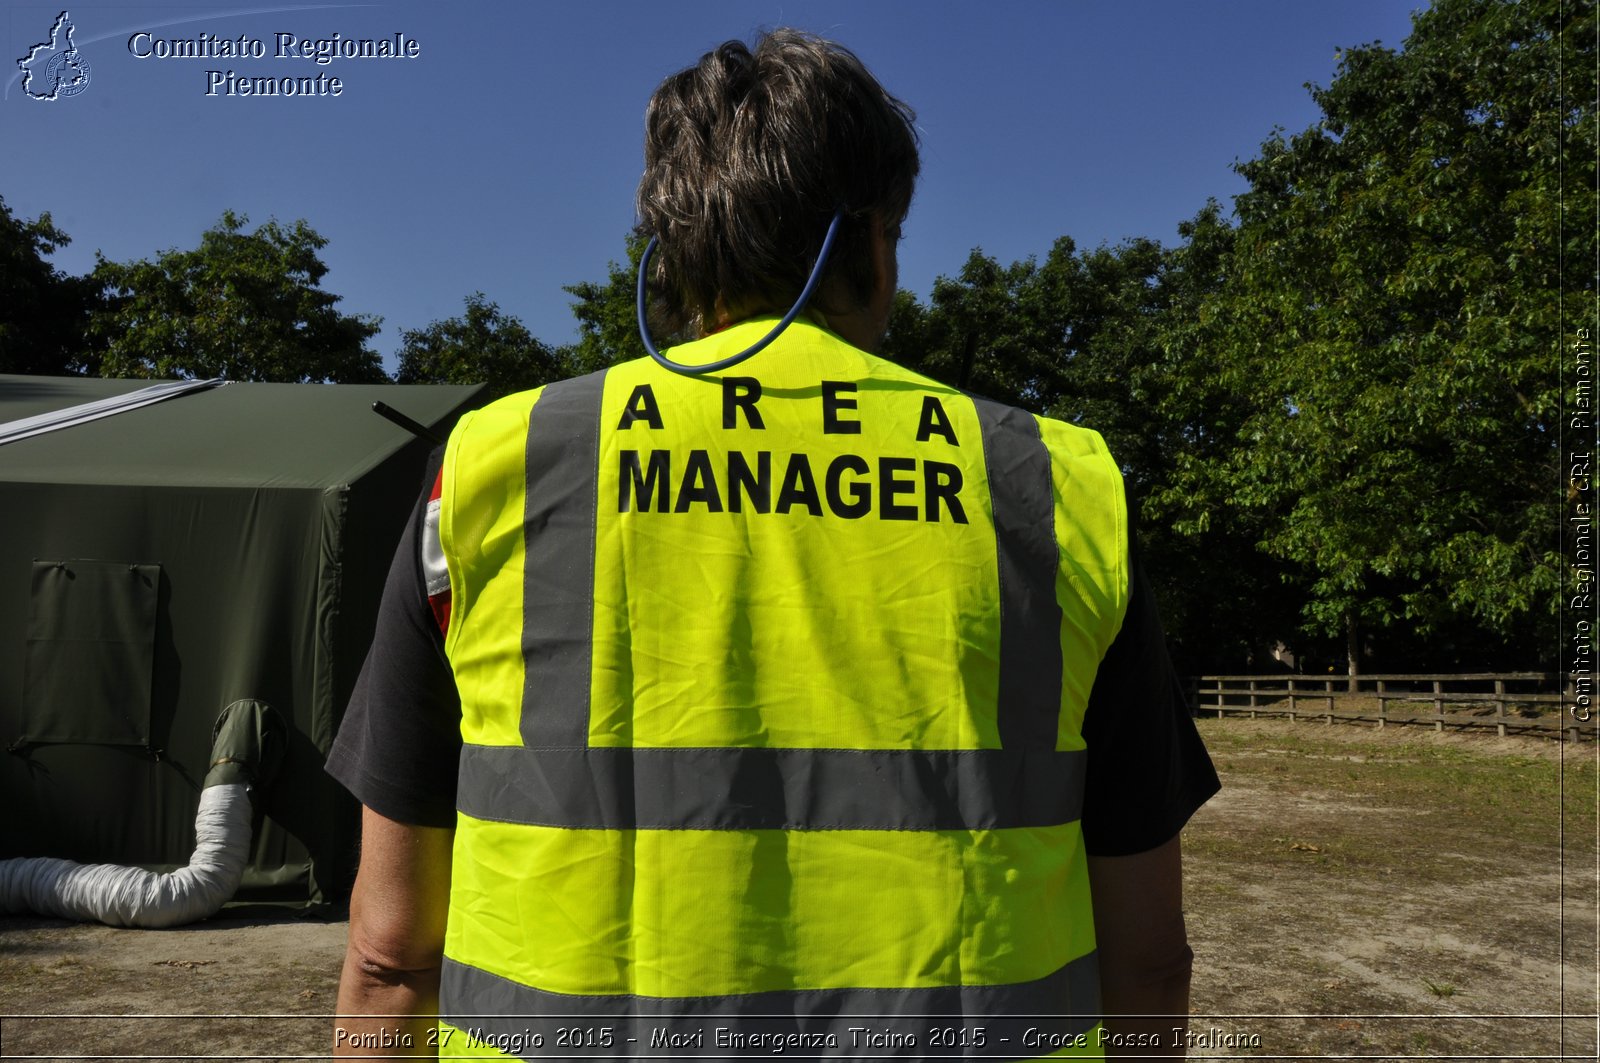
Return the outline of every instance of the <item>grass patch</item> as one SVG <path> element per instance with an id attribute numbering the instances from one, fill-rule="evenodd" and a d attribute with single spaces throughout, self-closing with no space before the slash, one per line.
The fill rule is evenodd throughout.
<path id="1" fill-rule="evenodd" d="M 1532 863 L 1564 843 L 1568 855 L 1593 852 L 1594 838 L 1587 830 L 1562 833 L 1563 808 L 1594 808 L 1597 776 L 1593 756 L 1560 758 L 1558 749 L 1510 753 L 1492 739 L 1443 742 L 1347 727 L 1325 732 L 1318 724 L 1202 719 L 1198 724 L 1225 785 L 1281 793 L 1285 816 L 1277 822 L 1206 821 L 1213 829 L 1193 831 L 1186 838 L 1186 848 L 1267 868 L 1311 865 L 1322 873 L 1371 875 L 1402 874 L 1409 881 L 1444 885 L 1480 875 L 1483 858 L 1523 852 Z"/>

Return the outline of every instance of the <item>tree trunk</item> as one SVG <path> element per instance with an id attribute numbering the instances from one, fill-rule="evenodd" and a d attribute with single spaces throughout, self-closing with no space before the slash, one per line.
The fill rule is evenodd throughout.
<path id="1" fill-rule="evenodd" d="M 1355 694 L 1358 690 L 1358 677 L 1360 673 L 1360 645 L 1358 623 L 1355 613 L 1349 612 L 1346 619 L 1347 667 L 1348 680 L 1347 691 Z"/>

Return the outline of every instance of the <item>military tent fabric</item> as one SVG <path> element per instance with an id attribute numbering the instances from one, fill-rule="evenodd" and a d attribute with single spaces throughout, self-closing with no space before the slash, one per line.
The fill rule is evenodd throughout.
<path id="1" fill-rule="evenodd" d="M 390 555 L 417 493 L 429 444 L 370 411 L 373 401 L 384 402 L 442 435 L 474 399 L 476 387 L 227 384 L 0 445 L 0 786 L 0 858 L 31 855 L 162 868 L 185 864 L 195 843 L 193 826 L 217 717 L 241 698 L 269 704 L 288 725 L 282 770 L 257 807 L 252 847 L 239 900 L 334 901 L 347 893 L 352 875 L 357 808 L 321 767 L 368 644 Z M 151 382 L 0 375 L 0 425 L 144 388 Z"/>

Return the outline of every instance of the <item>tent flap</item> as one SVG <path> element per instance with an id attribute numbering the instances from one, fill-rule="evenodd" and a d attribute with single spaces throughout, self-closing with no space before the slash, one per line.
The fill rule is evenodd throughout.
<path id="1" fill-rule="evenodd" d="M 81 560 L 35 560 L 32 565 L 21 733 L 13 744 L 76 743 L 149 747 L 151 739 L 151 699 L 160 572 L 160 564 Z"/>

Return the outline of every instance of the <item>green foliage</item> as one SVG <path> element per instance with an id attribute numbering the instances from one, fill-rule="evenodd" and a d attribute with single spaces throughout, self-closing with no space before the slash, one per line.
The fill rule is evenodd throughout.
<path id="1" fill-rule="evenodd" d="M 583 282 L 562 289 L 576 298 L 571 307 L 580 327 L 580 341 L 568 352 L 573 373 L 589 373 L 616 363 L 647 356 L 637 330 L 636 289 L 637 267 L 647 241 L 636 234 L 630 234 L 626 243 L 626 267 L 614 261 L 609 263 L 605 283 Z M 664 349 L 674 338 L 657 333 L 654 338 L 658 348 Z"/>
<path id="2" fill-rule="evenodd" d="M 894 305 L 884 347 L 885 355 L 923 373 L 994 400 L 1043 412 L 1059 394 L 1056 353 L 1047 340 L 1049 305 L 1045 279 L 1032 258 L 1005 267 L 975 248 L 955 278 L 939 277 L 934 284 L 929 307 L 919 316 L 902 292 Z M 1062 239 L 1052 254 L 1072 255 L 1071 239 Z"/>
<path id="3" fill-rule="evenodd" d="M 1223 511 L 1179 535 L 1171 505 L 1159 505 L 1177 463 L 1195 453 L 1227 452 L 1232 444 L 1221 425 L 1240 418 L 1239 402 L 1219 387 L 1203 354 L 1191 347 L 1192 315 L 1203 300 L 1221 287 L 1233 233 L 1214 202 L 1179 230 L 1187 243 L 1171 251 L 1145 239 L 1080 251 L 1069 237 L 1057 240 L 1042 265 L 1031 259 L 1004 266 L 975 250 L 956 278 L 938 278 L 928 307 L 901 291 L 893 307 L 884 353 L 899 362 L 976 393 L 1100 431 L 1125 473 L 1142 565 L 1151 579 L 1181 667 L 1194 672 L 1219 667 L 1242 670 L 1252 649 L 1258 654 L 1297 625 L 1298 591 L 1281 564 L 1259 554 L 1262 523 L 1234 510 Z"/>
<path id="4" fill-rule="evenodd" d="M 1344 53 L 1333 85 L 1313 93 L 1325 116 L 1319 126 L 1288 138 L 1275 134 L 1240 171 L 1251 183 L 1236 205 L 1239 221 L 1224 286 L 1201 301 L 1191 341 L 1229 407 L 1222 447 L 1186 455 L 1161 502 L 1185 531 L 1200 531 L 1221 510 L 1244 511 L 1262 522 L 1262 548 L 1308 573 L 1306 620 L 1323 633 L 1402 626 L 1425 633 L 1464 616 L 1504 637 L 1551 626 L 1561 574 L 1551 532 L 1559 522 L 1555 344 L 1564 281 L 1558 270 L 1559 141 L 1566 129 L 1569 187 L 1593 187 L 1593 103 L 1564 112 L 1555 86 L 1556 48 L 1569 48 L 1568 66 L 1593 70 L 1593 32 L 1579 27 L 1580 4 L 1562 17 L 1556 1 L 1442 0 L 1418 15 L 1404 51 L 1366 46 Z M 1593 262 L 1592 200 L 1585 226 L 1567 230 L 1567 255 Z M 1565 295 L 1581 302 L 1583 281 L 1568 276 Z"/>
<path id="5" fill-rule="evenodd" d="M 403 331 L 396 377 L 398 383 L 487 383 L 490 399 L 533 388 L 573 374 L 567 352 L 554 349 L 535 338 L 517 317 L 505 315 L 479 291 L 465 298 L 465 315 L 434 322 L 422 329 Z"/>
<path id="6" fill-rule="evenodd" d="M 69 244 L 69 236 L 55 227 L 48 212 L 31 221 L 18 220 L 0 198 L 0 372 L 69 375 L 94 371 L 98 359 L 87 333 L 89 315 L 97 303 L 97 288 L 86 281 L 59 273 L 44 257 Z"/>
<path id="7" fill-rule="evenodd" d="M 1135 369 L 1142 383 L 1131 429 L 1143 427 L 1146 438 L 1132 452 L 1148 465 L 1139 515 L 1144 563 L 1157 590 L 1174 656 L 1188 672 L 1265 670 L 1270 649 L 1279 640 L 1291 642 L 1303 658 L 1309 649 L 1296 635 L 1305 579 L 1295 567 L 1259 549 L 1275 514 L 1214 499 L 1193 497 L 1172 486 L 1184 480 L 1184 470 L 1232 454 L 1258 385 L 1248 378 L 1230 375 L 1224 359 L 1202 340 L 1207 328 L 1207 304 L 1228 289 L 1235 232 L 1211 200 L 1194 217 L 1178 226 L 1182 244 L 1163 253 L 1153 347 L 1147 363 Z"/>
<path id="8" fill-rule="evenodd" d="M 301 219 L 288 228 L 272 220 L 246 234 L 247 219 L 230 211 L 203 235 L 198 249 L 162 251 L 156 259 L 117 264 L 100 257 L 91 278 L 108 293 L 108 307 L 96 315 L 94 329 L 107 344 L 101 374 L 128 377 L 220 377 L 233 380 L 291 382 L 379 382 L 387 380 L 377 355 L 365 346 L 380 324 L 367 315 L 344 315 L 334 308 L 340 298 L 319 287 L 327 269 L 317 254 L 328 242 Z"/>

